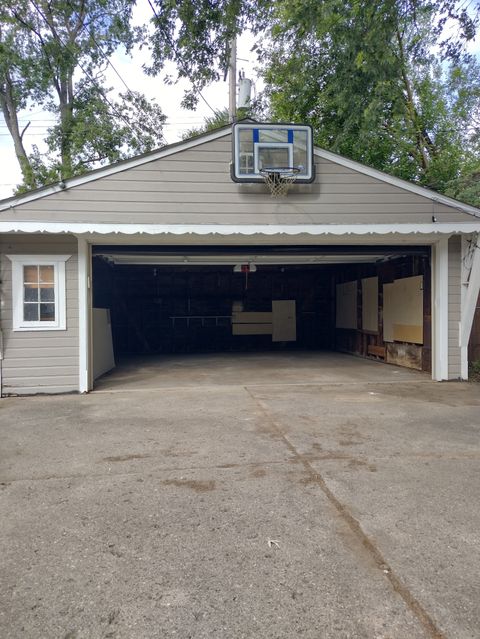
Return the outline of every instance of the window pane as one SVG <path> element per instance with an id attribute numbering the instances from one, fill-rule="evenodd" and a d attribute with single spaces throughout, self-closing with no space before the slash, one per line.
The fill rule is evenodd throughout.
<path id="1" fill-rule="evenodd" d="M 54 281 L 54 266 L 52 265 L 47 265 L 45 266 L 41 266 L 39 267 L 40 273 L 40 282 L 53 283 Z"/>
<path id="2" fill-rule="evenodd" d="M 40 306 L 40 320 L 43 321 L 54 321 L 55 319 L 55 306 L 56 305 L 52 304 L 41 303 Z"/>
<path id="3" fill-rule="evenodd" d="M 45 302 L 53 302 L 54 300 L 54 288 L 48 287 L 44 285 L 43 284 L 40 290 L 40 301 Z"/>
<path id="4" fill-rule="evenodd" d="M 24 289 L 24 301 L 27 302 L 37 302 L 38 300 L 38 286 L 35 284 L 25 284 Z"/>
<path id="5" fill-rule="evenodd" d="M 34 265 L 23 266 L 24 280 L 24 282 L 29 283 L 37 283 L 38 281 L 38 266 Z"/>
<path id="6" fill-rule="evenodd" d="M 38 321 L 39 318 L 38 313 L 38 304 L 34 303 L 25 303 L 24 306 L 24 321 Z"/>

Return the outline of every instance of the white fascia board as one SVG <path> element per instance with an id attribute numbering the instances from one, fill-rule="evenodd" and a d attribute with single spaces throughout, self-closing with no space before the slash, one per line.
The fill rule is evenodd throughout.
<path id="1" fill-rule="evenodd" d="M 337 225 L 333 224 L 263 225 L 186 224 L 179 225 L 171 224 L 124 224 L 102 223 L 52 222 L 39 221 L 21 222 L 10 221 L 0 222 L 0 233 L 18 232 L 29 233 L 68 233 L 78 235 L 98 234 L 129 235 L 143 234 L 150 235 L 235 235 L 248 236 L 257 234 L 270 236 L 277 235 L 294 235 L 305 234 L 315 236 L 382 235 L 391 234 L 412 235 L 437 234 L 446 235 L 480 232 L 480 220 L 476 222 L 412 224 L 367 224 Z"/>
<path id="2" fill-rule="evenodd" d="M 480 209 L 433 191 L 429 189 L 415 184 L 352 160 L 321 148 L 314 147 L 314 155 L 330 161 L 355 171 L 413 193 L 431 200 L 437 203 L 445 205 L 480 218 Z"/>
<path id="3" fill-rule="evenodd" d="M 61 182 L 37 191 L 20 195 L 16 198 L 10 198 L 4 202 L 0 202 L 0 211 L 4 210 L 8 210 L 27 203 L 67 189 L 93 181 L 149 163 L 157 160 L 189 149 L 226 136 L 231 135 L 231 130 L 222 130 L 188 140 L 183 143 L 177 143 L 170 145 L 144 156 L 134 157 L 129 160 L 107 166 L 84 175 L 70 178 L 63 181 L 63 187 Z"/>

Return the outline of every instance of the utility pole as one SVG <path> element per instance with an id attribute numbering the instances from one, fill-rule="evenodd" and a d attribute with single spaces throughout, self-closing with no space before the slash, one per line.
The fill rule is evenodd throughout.
<path id="1" fill-rule="evenodd" d="M 235 122 L 237 113 L 236 98 L 236 77 L 237 73 L 236 71 L 237 55 L 236 36 L 234 36 L 230 43 L 230 51 L 229 74 L 229 122 L 231 123 Z"/>

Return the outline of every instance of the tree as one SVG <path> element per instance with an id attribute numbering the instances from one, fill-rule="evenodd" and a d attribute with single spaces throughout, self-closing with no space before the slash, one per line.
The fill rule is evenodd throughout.
<path id="1" fill-rule="evenodd" d="M 185 140 L 217 129 L 229 125 L 230 121 L 228 108 L 224 108 L 224 109 L 216 111 L 210 116 L 205 117 L 204 122 L 201 126 L 190 129 L 185 132 L 182 137 Z M 253 104 L 251 108 L 237 108 L 237 118 L 238 120 L 249 117 L 255 118 L 255 114 L 256 104 Z"/>
<path id="2" fill-rule="evenodd" d="M 146 151 L 163 143 L 162 128 L 165 118 L 159 106 L 139 94 L 128 90 L 116 102 L 109 96 L 110 90 L 104 86 L 104 73 L 112 53 L 122 44 L 128 52 L 141 34 L 130 27 L 131 11 L 135 0 L 4 0 L 0 9 L 0 105 L 13 142 L 24 180 L 23 188 L 29 188 L 86 171 L 96 163 L 111 162 L 135 153 Z M 42 155 L 36 149 L 29 155 L 23 142 L 26 129 L 20 130 L 18 112 L 28 106 L 38 106 L 52 113 L 57 122 L 49 131 L 47 138 L 48 154 Z"/>
<path id="3" fill-rule="evenodd" d="M 434 3 L 427 0 L 360 0 L 346 4 L 342 0 L 300 0 L 294 3 L 286 1 L 277 3 L 269 47 L 262 54 L 267 89 L 264 98 L 274 119 L 310 122 L 314 127 L 317 144 L 407 179 L 443 191 L 462 173 L 462 167 L 480 157 L 478 144 L 479 130 L 480 68 L 475 58 L 465 53 L 465 43 L 475 35 L 476 19 L 463 11 L 457 12 L 453 2 Z M 451 35 L 442 35 L 447 19 Z"/>
<path id="4" fill-rule="evenodd" d="M 230 57 L 231 39 L 249 28 L 257 34 L 269 24 L 269 17 L 273 10 L 273 3 L 266 0 L 177 0 L 173 2 L 165 2 L 161 0 L 149 0 L 154 13 L 153 22 L 154 30 L 149 42 L 152 49 L 152 64 L 148 70 L 149 74 L 156 75 L 164 68 L 166 62 L 171 61 L 176 64 L 179 78 L 188 78 L 192 87 L 186 92 L 183 103 L 186 108 L 195 108 L 201 90 L 212 82 L 226 76 Z"/>
<path id="5" fill-rule="evenodd" d="M 185 140 L 217 129 L 228 125 L 230 121 L 229 116 L 228 108 L 224 108 L 226 109 L 215 111 L 211 116 L 207 116 L 204 120 L 203 125 L 186 130 L 181 137 Z"/>

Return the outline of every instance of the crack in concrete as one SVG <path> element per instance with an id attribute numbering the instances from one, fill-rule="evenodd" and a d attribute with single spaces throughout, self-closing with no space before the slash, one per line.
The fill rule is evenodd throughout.
<path id="1" fill-rule="evenodd" d="M 310 477 L 312 483 L 318 485 L 330 503 L 335 509 L 341 518 L 348 526 L 363 547 L 367 551 L 377 567 L 381 570 L 390 583 L 393 589 L 403 600 L 431 639 L 446 639 L 445 635 L 439 629 L 433 619 L 422 605 L 414 596 L 407 587 L 395 573 L 375 544 L 364 531 L 359 523 L 344 504 L 340 501 L 330 489 L 322 475 L 316 471 L 310 463 L 310 459 L 299 452 L 272 415 L 267 405 L 260 399 L 256 397 L 249 387 L 244 386 L 245 391 L 253 401 L 276 437 L 282 440 L 288 449 L 302 465 Z"/>
<path id="2" fill-rule="evenodd" d="M 258 467 L 283 464 L 290 464 L 291 458 L 286 459 L 261 461 L 241 463 L 226 463 L 210 466 L 193 466 L 181 467 L 177 466 L 158 469 L 154 474 L 147 471 L 148 475 L 144 470 L 139 471 L 92 473 L 84 474 L 78 473 L 59 475 L 54 474 L 36 477 L 26 477 L 0 478 L 0 487 L 5 487 L 10 484 L 18 482 L 27 482 L 76 479 L 95 479 L 109 477 L 125 477 L 138 475 L 143 477 L 147 476 L 152 479 L 160 478 L 163 473 L 211 470 L 225 470 L 243 468 L 250 468 L 254 469 Z"/>
<path id="3" fill-rule="evenodd" d="M 430 379 L 400 379 L 398 380 L 383 380 L 373 381 L 369 380 L 351 381 L 326 381 L 314 382 L 310 381 L 300 382 L 260 382 L 247 384 L 249 388 L 274 388 L 287 386 L 300 387 L 320 387 L 325 386 L 329 387 L 350 386 L 392 385 L 405 384 L 437 384 Z M 137 392 L 168 391 L 198 391 L 202 392 L 207 391 L 217 392 L 220 390 L 228 390 L 235 389 L 240 390 L 247 387 L 237 384 L 229 384 L 197 384 L 178 386 L 165 386 L 151 387 L 143 386 L 140 388 L 128 388 L 128 386 L 109 387 L 96 389 L 89 391 L 88 395 L 97 395 L 115 393 Z"/>

